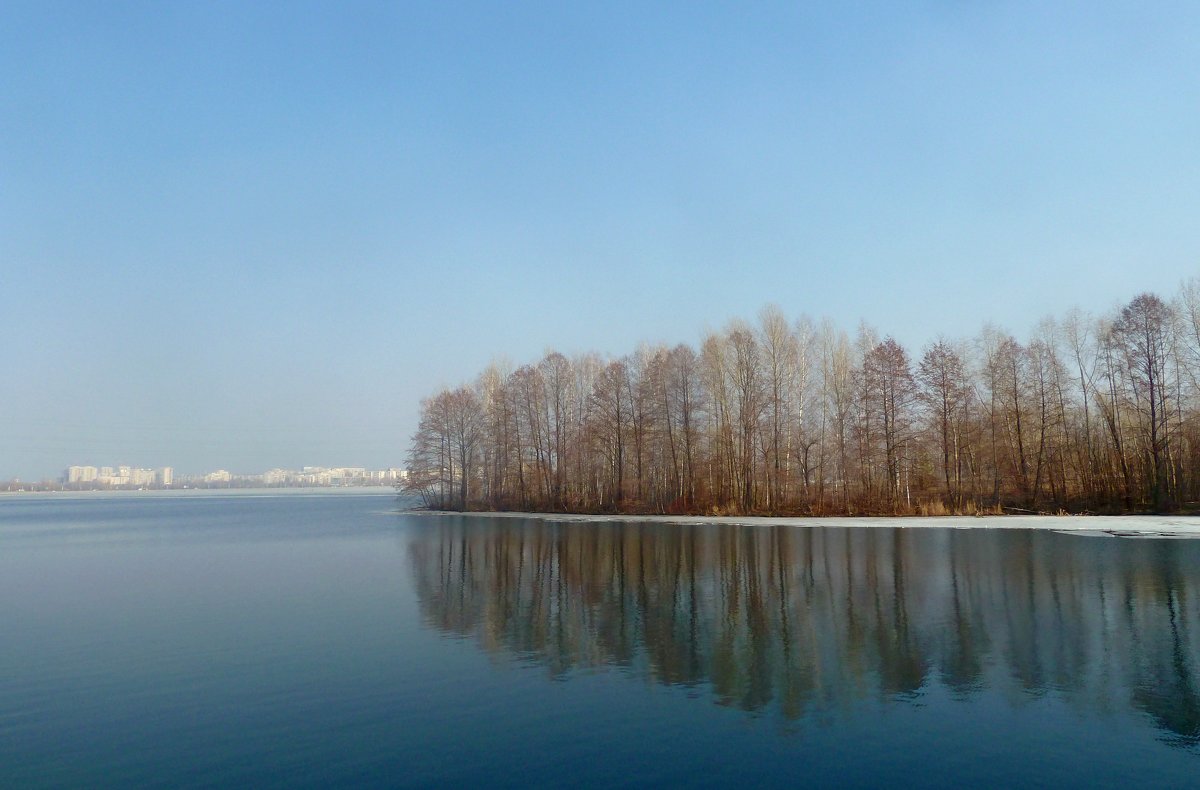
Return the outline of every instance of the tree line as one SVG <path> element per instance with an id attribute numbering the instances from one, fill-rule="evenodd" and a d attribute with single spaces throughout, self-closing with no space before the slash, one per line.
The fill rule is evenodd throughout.
<path id="1" fill-rule="evenodd" d="M 723 514 L 928 514 L 998 512 L 1165 512 L 1186 510 L 1196 502 L 1200 483 L 1200 277 L 1184 284 L 1170 300 L 1145 292 L 1110 313 L 1093 317 L 1078 310 L 1039 322 L 1025 342 L 990 324 L 971 340 L 935 339 L 915 357 L 900 343 L 864 324 L 852 335 L 828 321 L 791 320 L 775 305 L 765 307 L 753 323 L 737 320 L 704 336 L 699 346 L 644 346 L 618 359 L 590 353 L 568 357 L 556 351 L 514 369 L 494 362 L 470 383 L 425 398 L 409 452 L 407 490 L 439 509 Z"/>

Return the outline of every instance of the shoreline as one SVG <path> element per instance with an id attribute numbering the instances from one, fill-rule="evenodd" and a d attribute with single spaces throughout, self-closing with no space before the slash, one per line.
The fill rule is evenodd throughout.
<path id="1" fill-rule="evenodd" d="M 622 523 L 643 522 L 679 525 L 722 525 L 756 527 L 819 527 L 862 528 L 881 527 L 923 529 L 933 528 L 954 529 L 1027 529 L 1053 531 L 1086 536 L 1200 538 L 1200 516 L 1120 515 L 1113 516 L 1045 515 L 959 516 L 855 516 L 801 517 L 601 514 L 597 515 L 502 511 L 445 511 L 413 509 L 399 511 L 405 514 L 440 516 L 476 516 L 498 518 L 528 519 L 566 523 Z"/>
<path id="2" fill-rule="evenodd" d="M 44 490 L 40 491 L 0 491 L 0 498 L 38 498 L 53 499 L 110 498 L 118 497 L 143 498 L 246 496 L 310 496 L 323 494 L 332 495 L 357 495 L 396 496 L 394 489 L 387 486 L 347 486 L 343 487 L 327 486 L 294 487 L 196 488 L 143 489 Z"/>

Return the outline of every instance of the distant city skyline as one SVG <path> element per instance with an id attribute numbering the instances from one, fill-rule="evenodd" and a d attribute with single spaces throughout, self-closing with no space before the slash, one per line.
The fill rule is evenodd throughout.
<path id="1" fill-rule="evenodd" d="M 73 470 L 91 470 L 96 476 L 113 475 L 131 476 L 135 472 L 170 470 L 177 477 L 191 477 L 200 476 L 216 470 L 224 470 L 233 475 L 263 474 L 272 471 L 355 470 L 364 470 L 372 468 L 364 465 L 321 465 L 307 464 L 291 466 L 283 466 L 275 465 L 264 468 L 253 469 L 225 464 L 220 464 L 199 468 L 181 468 L 170 465 L 153 467 L 124 464 L 87 464 L 72 464 L 62 467 L 53 477 L 62 477 L 67 475 Z M 386 468 L 400 469 L 403 465 L 394 465 Z"/>
<path id="2" fill-rule="evenodd" d="M 1192 3 L 818 4 L 411 5 L 388 2 L 265 4 L 184 3 L 8 3 L 0 7 L 0 173 L 1 312 L 5 328 L 0 380 L 0 479 L 56 477 L 70 463 L 117 458 L 187 470 L 297 468 L 314 458 L 384 468 L 402 464 L 423 396 L 472 377 L 494 358 L 533 361 L 546 351 L 624 353 L 640 342 L 692 343 L 732 318 L 752 318 L 765 303 L 851 328 L 863 319 L 915 352 L 940 335 L 969 338 L 990 321 L 1025 338 L 1041 318 L 1076 306 L 1099 314 L 1145 290 L 1167 295 L 1200 270 L 1200 69 L 1200 5 Z"/>
<path id="3" fill-rule="evenodd" d="M 174 478 L 174 469 L 168 466 L 157 469 L 133 467 L 127 465 L 109 466 L 73 465 L 68 467 L 63 475 L 63 481 L 68 484 L 84 484 L 93 483 L 98 485 L 116 487 L 154 485 L 166 487 L 172 485 Z"/>
<path id="4" fill-rule="evenodd" d="M 100 466 L 88 465 L 70 465 L 56 477 L 0 479 L 0 483 L 56 483 L 71 489 L 101 489 L 158 488 L 231 485 L 295 486 L 366 485 L 393 485 L 406 479 L 409 472 L 403 468 L 370 469 L 361 466 L 335 467 L 309 465 L 297 468 L 275 468 L 253 472 L 239 471 L 235 472 L 222 468 L 193 473 L 180 474 L 170 466 L 155 469 L 125 465 Z"/>

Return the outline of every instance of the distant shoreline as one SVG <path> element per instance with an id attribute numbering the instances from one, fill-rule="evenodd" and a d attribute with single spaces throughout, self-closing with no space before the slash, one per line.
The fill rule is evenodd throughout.
<path id="1" fill-rule="evenodd" d="M 664 515 L 640 515 L 608 514 L 600 515 L 502 511 L 465 512 L 414 509 L 402 511 L 407 514 L 438 516 L 476 516 L 496 518 L 526 519 L 570 523 L 624 523 L 643 522 L 680 525 L 721 525 L 759 527 L 858 527 L 981 529 L 1033 529 L 1091 535 L 1143 537 L 1200 538 L 1200 517 L 1171 515 L 1062 516 L 1050 515 L 924 516 L 851 516 L 807 517 Z"/>
<path id="2" fill-rule="evenodd" d="M 100 497 L 177 497 L 196 496 L 200 497 L 239 496 L 286 496 L 290 495 L 307 496 L 324 494 L 339 495 L 368 495 L 397 497 L 394 487 L 386 486 L 348 486 L 344 487 L 324 486 L 298 487 L 223 488 L 117 489 L 70 490 L 0 491 L 0 498 L 30 498 L 35 497 L 49 499 Z"/>

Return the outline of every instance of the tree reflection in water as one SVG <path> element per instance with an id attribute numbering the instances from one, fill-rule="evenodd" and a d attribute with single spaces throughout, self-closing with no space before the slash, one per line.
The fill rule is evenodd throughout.
<path id="1" fill-rule="evenodd" d="M 1200 697 L 1198 693 L 1200 544 L 1186 541 L 1102 539 L 1033 531 L 876 528 L 817 528 L 671 525 L 628 522 L 569 523 L 447 515 L 421 529 L 408 547 L 421 609 L 428 624 L 447 634 L 476 638 L 485 650 L 541 664 L 556 678 L 584 668 L 615 667 L 671 684 L 710 690 L 719 703 L 757 713 L 776 707 L 787 720 L 836 711 L 867 698 L 902 701 L 919 697 L 935 682 L 963 701 L 992 688 L 1014 700 L 1053 693 L 1085 711 L 1111 711 L 1129 705 L 1150 715 L 1168 741 L 1191 748 L 1200 743 Z"/>

